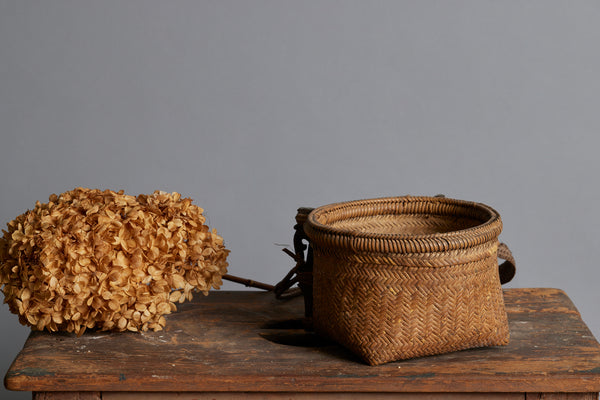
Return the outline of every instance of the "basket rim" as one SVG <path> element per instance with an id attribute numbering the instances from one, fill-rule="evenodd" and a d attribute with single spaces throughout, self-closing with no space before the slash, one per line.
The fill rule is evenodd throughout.
<path id="1" fill-rule="evenodd" d="M 315 208 L 308 216 L 305 226 L 305 231 L 311 241 L 324 244 L 350 248 L 356 251 L 409 252 L 413 253 L 435 252 L 470 248 L 497 239 L 502 229 L 502 223 L 500 215 L 495 209 L 482 203 L 443 197 L 423 196 L 408 196 L 383 197 L 334 203 Z M 334 227 L 319 221 L 322 216 L 338 210 L 355 208 L 359 209 L 374 205 L 383 205 L 393 203 L 418 203 L 416 202 L 457 206 L 487 214 L 487 218 L 479 224 L 469 228 L 439 233 L 418 234 L 394 233 L 379 233 L 359 231 Z M 369 215 L 381 215 L 375 212 Z"/>

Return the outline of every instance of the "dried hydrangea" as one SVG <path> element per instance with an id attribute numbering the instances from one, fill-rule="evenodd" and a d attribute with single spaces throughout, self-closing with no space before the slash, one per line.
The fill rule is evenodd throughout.
<path id="1" fill-rule="evenodd" d="M 151 195 L 131 196 L 107 190 L 77 188 L 59 196 L 51 195 L 48 203 L 37 202 L 34 209 L 26 212 L 7 224 L 8 229 L 0 240 L 0 287 L 12 312 L 18 314 L 20 322 L 35 329 L 54 331 L 63 330 L 81 335 L 86 329 L 129 331 L 161 330 L 165 323 L 164 315 L 176 310 L 176 303 L 191 299 L 193 290 L 199 290 L 206 295 L 211 288 L 219 288 L 222 283 L 221 277 L 226 273 L 228 251 L 224 246 L 222 237 L 206 227 L 202 209 L 177 193 L 155 192 Z"/>

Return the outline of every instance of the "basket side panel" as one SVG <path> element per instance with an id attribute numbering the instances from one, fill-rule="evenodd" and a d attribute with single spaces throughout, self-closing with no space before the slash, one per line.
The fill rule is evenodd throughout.
<path id="1" fill-rule="evenodd" d="M 359 262 L 360 257 L 331 252 L 331 248 L 322 253 L 316 246 L 314 265 L 314 323 L 316 331 L 330 337 L 357 354 L 370 364 L 378 364 L 395 360 L 442 353 L 473 347 L 508 344 L 508 326 L 498 274 L 496 254 L 488 252 L 467 263 L 443 267 L 415 267 L 419 260 L 411 262 L 409 266 Z"/>

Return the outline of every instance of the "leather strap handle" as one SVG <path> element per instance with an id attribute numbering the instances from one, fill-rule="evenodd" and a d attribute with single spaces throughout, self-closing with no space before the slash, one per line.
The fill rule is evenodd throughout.
<path id="1" fill-rule="evenodd" d="M 497 254 L 499 259 L 506 260 L 501 264 L 499 264 L 499 269 L 500 283 L 503 284 L 510 282 L 515 275 L 516 271 L 516 263 L 511 251 L 506 244 L 500 243 L 498 247 Z"/>

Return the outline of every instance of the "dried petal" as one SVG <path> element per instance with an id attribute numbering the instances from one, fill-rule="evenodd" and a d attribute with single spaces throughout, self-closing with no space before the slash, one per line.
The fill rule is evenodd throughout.
<path id="1" fill-rule="evenodd" d="M 174 302 L 178 302 L 181 297 L 182 293 L 179 291 L 173 291 L 170 295 L 169 297 L 169 301 Z"/>

